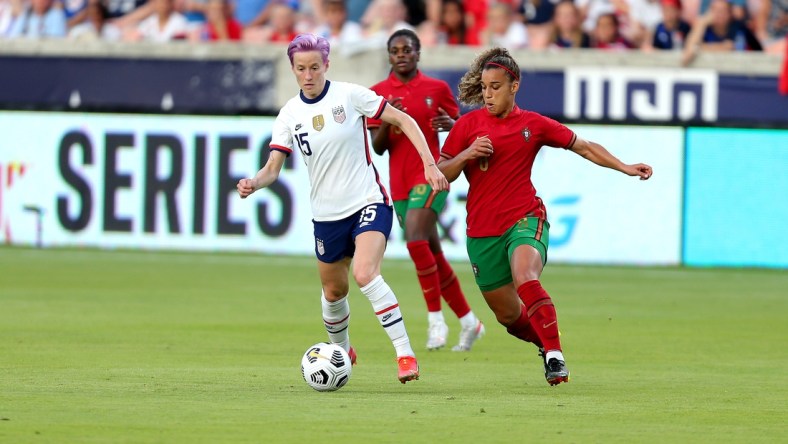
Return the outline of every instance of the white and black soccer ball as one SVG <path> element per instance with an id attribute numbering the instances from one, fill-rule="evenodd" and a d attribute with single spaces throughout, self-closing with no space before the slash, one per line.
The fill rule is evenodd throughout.
<path id="1" fill-rule="evenodd" d="M 302 375 L 307 384 L 317 391 L 334 391 L 344 386 L 348 381 L 351 375 L 352 369 L 351 361 L 347 352 L 340 346 L 336 344 L 326 343 L 319 343 L 312 346 L 304 353 L 301 363 Z"/>

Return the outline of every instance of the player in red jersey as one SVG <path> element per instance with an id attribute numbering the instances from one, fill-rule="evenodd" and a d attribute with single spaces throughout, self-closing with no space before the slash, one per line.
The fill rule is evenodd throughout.
<path id="1" fill-rule="evenodd" d="M 467 207 L 467 247 L 477 283 L 486 301 L 498 320 L 512 336 L 537 345 L 543 360 L 547 382 L 552 386 L 570 380 L 560 344 L 556 312 L 552 300 L 538 281 L 547 258 L 549 225 L 545 208 L 531 181 L 531 171 L 537 153 L 542 146 L 560 147 L 574 152 L 594 163 L 645 180 L 652 176 L 652 168 L 645 164 L 624 164 L 599 144 L 583 140 L 562 124 L 536 113 L 520 109 L 515 103 L 515 96 L 520 86 L 520 68 L 505 48 L 492 48 L 478 56 L 460 82 L 460 101 L 472 105 L 483 105 L 482 109 L 472 111 L 457 120 L 444 145 L 439 167 L 449 181 L 454 181 L 463 171 L 469 183 Z"/>
<path id="2" fill-rule="evenodd" d="M 415 168 L 421 161 L 408 138 L 397 127 L 381 121 L 367 121 L 373 133 L 373 148 L 379 155 L 389 150 L 391 192 L 397 217 L 405 232 L 409 253 L 414 263 L 427 306 L 429 323 L 427 349 L 432 350 L 445 346 L 448 330 L 441 308 L 441 295 L 462 324 L 458 343 L 453 351 L 469 351 L 476 340 L 484 334 L 484 326 L 470 309 L 453 269 L 443 255 L 436 226 L 437 218 L 444 206 L 448 191 L 438 192 L 432 190 L 419 168 Z M 390 104 L 412 116 L 424 134 L 435 160 L 440 156 L 438 131 L 449 131 L 459 115 L 459 106 L 446 82 L 428 77 L 419 71 L 420 41 L 414 32 L 404 29 L 394 32 L 389 38 L 387 47 L 392 71 L 387 79 L 375 85 L 371 89 L 388 100 Z"/>

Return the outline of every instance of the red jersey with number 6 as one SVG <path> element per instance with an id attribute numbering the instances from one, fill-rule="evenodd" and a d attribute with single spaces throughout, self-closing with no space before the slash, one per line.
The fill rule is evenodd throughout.
<path id="1" fill-rule="evenodd" d="M 534 112 L 522 110 L 515 106 L 511 113 L 503 119 L 494 116 L 484 109 L 475 110 L 461 117 L 455 124 L 444 144 L 441 156 L 447 159 L 455 157 L 467 148 L 478 138 L 486 136 L 491 140 L 494 152 L 490 157 L 473 159 L 467 162 L 463 171 L 469 183 L 467 206 L 467 235 L 474 238 L 500 236 L 519 220 L 526 216 L 546 217 L 546 211 L 531 181 L 531 172 L 537 152 L 543 146 L 571 148 L 576 138 L 573 131 L 556 121 Z"/>
<path id="2" fill-rule="evenodd" d="M 416 77 L 403 84 L 393 73 L 385 80 L 369 88 L 390 101 L 401 96 L 404 111 L 414 119 L 424 134 L 434 159 L 437 161 L 440 151 L 438 132 L 431 127 L 431 119 L 439 115 L 439 108 L 443 109 L 451 118 L 456 119 L 459 115 L 459 107 L 447 82 L 429 77 L 417 71 Z M 424 175 L 423 164 L 416 149 L 404 133 L 397 126 L 389 126 L 389 147 L 390 187 L 393 200 L 406 200 L 410 191 L 414 186 L 427 183 Z M 380 126 L 381 120 L 368 119 L 368 127 L 373 128 Z"/>

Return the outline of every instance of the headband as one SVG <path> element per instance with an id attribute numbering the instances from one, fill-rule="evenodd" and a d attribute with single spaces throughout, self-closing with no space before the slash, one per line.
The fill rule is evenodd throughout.
<path id="1" fill-rule="evenodd" d="M 514 79 L 519 81 L 520 77 L 521 76 L 517 75 L 511 70 L 505 66 L 501 64 L 493 62 L 486 62 L 485 67 L 489 66 L 493 66 L 498 67 L 504 70 L 510 74 Z"/>

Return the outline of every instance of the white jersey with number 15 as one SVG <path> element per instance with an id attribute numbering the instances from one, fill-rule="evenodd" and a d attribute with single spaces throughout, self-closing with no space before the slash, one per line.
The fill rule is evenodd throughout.
<path id="1" fill-rule="evenodd" d="M 331 221 L 343 219 L 372 203 L 391 204 L 389 196 L 372 162 L 365 117 L 379 119 L 387 103 L 384 99 L 365 87 L 345 82 L 327 82 L 321 95 L 311 100 L 300 93 L 288 101 L 275 120 L 270 148 L 290 154 L 294 149 L 300 150 L 307 167 L 311 185 L 310 198 L 314 221 Z"/>

